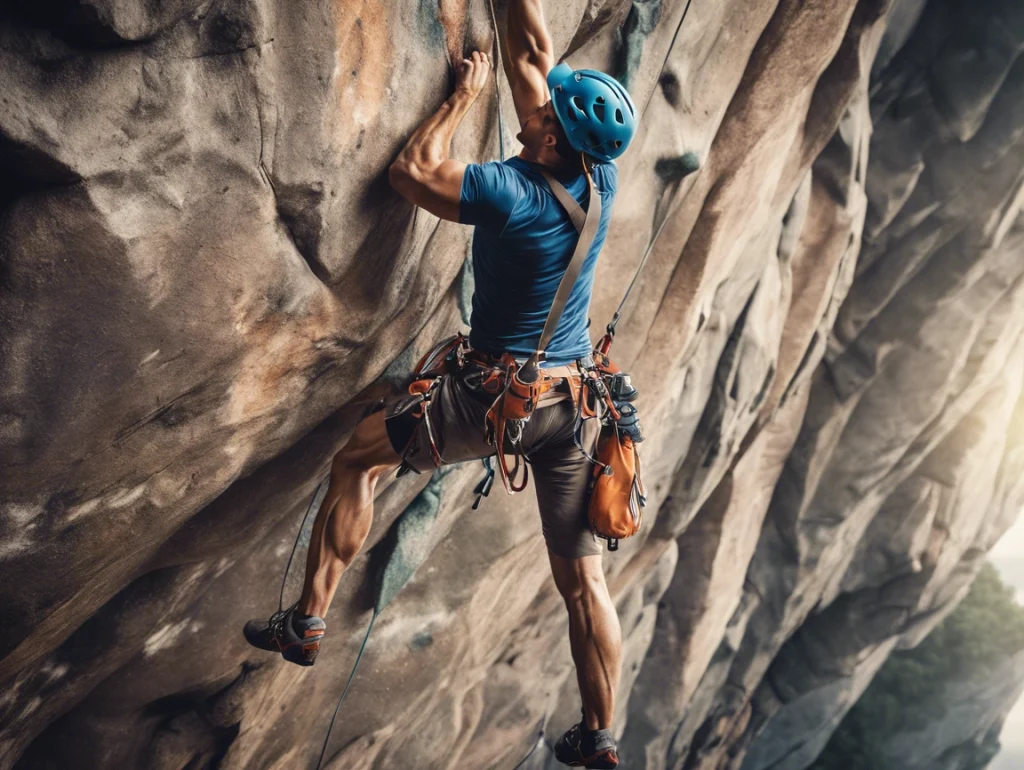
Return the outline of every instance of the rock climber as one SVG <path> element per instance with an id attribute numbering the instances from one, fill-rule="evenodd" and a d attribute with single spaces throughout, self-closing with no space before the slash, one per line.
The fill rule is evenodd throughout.
<path id="1" fill-rule="evenodd" d="M 522 433 L 521 445 L 530 461 L 552 576 L 568 610 L 570 645 L 583 707 L 583 718 L 555 743 L 556 758 L 567 765 L 611 769 L 619 764 L 611 725 L 622 660 L 620 624 L 602 570 L 602 548 L 590 530 L 586 509 L 591 462 L 580 448 L 570 384 L 591 357 L 588 315 L 597 258 L 605 238 L 617 187 L 617 158 L 636 132 L 636 109 L 623 86 L 606 74 L 557 64 L 540 0 L 510 0 L 502 58 L 519 121 L 522 152 L 503 162 L 467 164 L 449 157 L 452 136 L 486 84 L 491 67 L 488 54 L 477 51 L 458 65 L 454 93 L 416 130 L 389 170 L 390 183 L 404 198 L 441 218 L 474 227 L 472 253 L 475 280 L 468 354 L 461 370 L 441 377 L 427 413 L 390 404 L 363 420 L 333 460 L 329 486 L 313 526 L 302 594 L 296 606 L 246 624 L 245 635 L 250 644 L 301 665 L 313 665 L 326 629 L 324 619 L 344 570 L 353 562 L 370 530 L 376 481 L 400 465 L 421 473 L 448 464 L 495 455 L 484 435 L 484 416 L 494 398 L 481 390 L 481 375 L 505 352 L 522 359 L 534 352 L 560 280 L 578 241 L 577 231 L 539 169 L 553 174 L 585 210 L 590 200 L 585 164 L 603 204 L 597 232 L 547 351 L 542 371 L 559 385 L 544 396 Z M 582 440 L 593 441 L 592 430 Z"/>

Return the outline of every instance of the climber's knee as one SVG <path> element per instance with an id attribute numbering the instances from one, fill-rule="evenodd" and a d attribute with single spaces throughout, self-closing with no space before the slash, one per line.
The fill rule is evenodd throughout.
<path id="1" fill-rule="evenodd" d="M 577 558 L 566 558 L 558 555 L 549 550 L 549 557 L 556 586 L 567 606 L 583 603 L 589 605 L 606 597 L 608 593 L 601 562 L 601 555 L 590 555 Z"/>

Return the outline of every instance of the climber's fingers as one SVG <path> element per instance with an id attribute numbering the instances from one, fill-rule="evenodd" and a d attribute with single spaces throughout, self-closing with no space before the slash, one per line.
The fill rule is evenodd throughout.
<path id="1" fill-rule="evenodd" d="M 456 77 L 456 90 L 465 92 L 474 98 L 480 93 L 486 84 L 491 67 L 490 58 L 488 54 L 475 50 L 470 57 L 464 58 L 457 68 Z"/>

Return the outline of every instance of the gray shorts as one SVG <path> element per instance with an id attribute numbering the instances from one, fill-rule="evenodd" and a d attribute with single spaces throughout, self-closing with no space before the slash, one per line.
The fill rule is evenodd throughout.
<path id="1" fill-rule="evenodd" d="M 573 435 L 576 414 L 572 399 L 566 391 L 546 394 L 524 429 L 522 445 L 530 464 L 530 472 L 536 491 L 544 536 L 548 548 L 557 555 L 568 558 L 600 554 L 603 548 L 590 529 L 587 512 L 588 492 L 592 464 L 576 445 Z M 459 374 L 444 376 L 432 396 L 428 412 L 431 432 L 443 464 L 447 465 L 494 456 L 496 451 L 485 440 L 485 416 L 496 397 L 467 384 Z M 397 407 L 405 394 L 389 401 L 386 414 L 386 427 L 392 445 L 410 467 L 420 472 L 431 471 L 435 468 L 427 422 L 416 410 L 398 411 Z M 598 433 L 598 420 L 584 420 L 581 444 L 591 452 Z M 494 491 L 504 491 L 500 481 L 495 481 Z"/>

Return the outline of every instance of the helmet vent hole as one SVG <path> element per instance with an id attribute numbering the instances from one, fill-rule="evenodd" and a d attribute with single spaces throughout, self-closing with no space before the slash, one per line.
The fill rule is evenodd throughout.
<path id="1" fill-rule="evenodd" d="M 605 104 L 605 98 L 601 96 L 597 96 L 595 100 L 597 104 L 601 104 L 601 105 Z"/>
<path id="2" fill-rule="evenodd" d="M 599 138 L 592 131 L 588 131 L 587 134 L 591 147 L 596 149 L 599 144 Z"/>
<path id="3" fill-rule="evenodd" d="M 566 114 L 571 122 L 575 122 L 579 121 L 574 111 L 570 110 L 566 112 Z"/>
<path id="4" fill-rule="evenodd" d="M 622 142 L 619 140 L 615 140 L 615 148 L 617 149 L 621 147 L 622 146 Z"/>
<path id="5" fill-rule="evenodd" d="M 600 103 L 596 103 L 593 107 L 594 114 L 599 121 L 603 123 L 605 118 L 605 106 Z"/>
<path id="6" fill-rule="evenodd" d="M 581 112 L 585 112 L 584 104 L 582 100 L 579 96 L 573 96 L 572 101 L 576 108 Z"/>
<path id="7" fill-rule="evenodd" d="M 624 124 L 623 116 L 620 109 L 615 109 L 615 118 L 616 122 L 620 124 Z"/>

